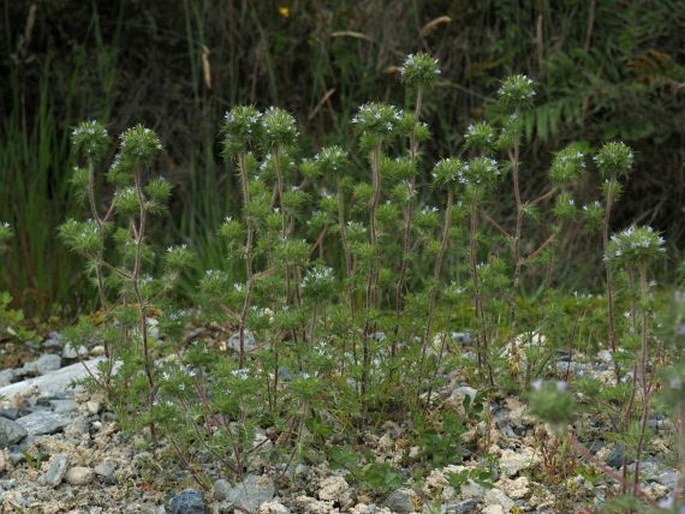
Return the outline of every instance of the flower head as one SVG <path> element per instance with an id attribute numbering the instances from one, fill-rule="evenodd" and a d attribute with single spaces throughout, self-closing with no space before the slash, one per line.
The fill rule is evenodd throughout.
<path id="1" fill-rule="evenodd" d="M 72 129 L 71 138 L 73 147 L 77 152 L 81 152 L 89 159 L 94 161 L 100 158 L 111 142 L 106 127 L 102 124 L 95 120 L 83 122 Z"/>
<path id="2" fill-rule="evenodd" d="M 627 229 L 612 235 L 604 259 L 606 261 L 623 264 L 639 261 L 643 261 L 652 259 L 665 251 L 664 244 L 666 240 L 656 232 L 649 226 L 641 226 L 637 227 L 633 225 Z"/>
<path id="3" fill-rule="evenodd" d="M 603 178 L 608 179 L 613 176 L 619 177 L 626 176 L 630 173 L 634 160 L 634 156 L 632 150 L 622 142 L 610 142 L 603 145 L 599 152 L 595 155 L 594 160 L 599 170 L 600 174 Z"/>
<path id="4" fill-rule="evenodd" d="M 515 109 L 527 107 L 531 104 L 536 94 L 534 81 L 525 75 L 517 74 L 505 78 L 497 93 L 500 101 L 504 106 Z"/>
<path id="5" fill-rule="evenodd" d="M 405 83 L 411 86 L 424 87 L 428 87 L 434 84 L 441 72 L 439 65 L 439 61 L 428 54 L 424 52 L 419 52 L 415 54 L 412 53 L 408 54 L 400 70 L 401 79 Z"/>

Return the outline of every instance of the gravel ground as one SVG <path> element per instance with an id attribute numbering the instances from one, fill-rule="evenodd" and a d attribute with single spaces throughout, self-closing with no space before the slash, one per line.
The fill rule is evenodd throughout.
<path id="1" fill-rule="evenodd" d="M 92 370 L 101 357 L 102 348 L 75 349 L 65 345 L 57 333 L 40 345 L 41 355 L 29 355 L 21 365 L 0 372 L 0 394 L 4 398 L 0 411 L 0 501 L 3 512 L 70 513 L 175 513 L 179 514 L 244 512 L 265 514 L 350 512 L 356 514 L 425 512 L 430 513 L 601 512 L 606 499 L 619 493 L 619 485 L 611 476 L 620 476 L 621 448 L 604 439 L 602 426 L 584 433 L 580 441 L 574 438 L 571 445 L 578 460 L 577 472 L 561 479 L 545 472 L 553 469 L 548 459 L 555 441 L 547 429 L 527 414 L 526 405 L 514 397 L 490 399 L 485 406 L 490 414 L 487 419 L 472 423 L 461 438 L 468 457 L 462 461 L 437 467 L 421 479 L 412 479 L 412 469 L 401 468 L 407 457 L 423 450 L 408 443 L 407 428 L 388 420 L 378 432 L 364 434 L 365 453 L 378 463 L 389 463 L 406 475 L 404 483 L 381 495 L 358 485 L 349 472 L 332 469 L 329 463 L 268 466 L 258 457 L 240 482 L 230 482 L 213 469 L 214 482 L 208 490 L 202 490 L 187 472 L 160 466 L 172 453 L 164 446 L 154 454 L 146 447 L 144 438 L 122 435 L 101 396 L 68 387 L 71 379 L 85 376 L 85 367 L 76 361 L 78 351 Z M 655 504 L 668 505 L 679 476 L 674 465 L 675 441 L 673 424 L 664 416 L 653 416 L 649 423 L 653 433 L 642 464 L 641 496 Z M 455 373 L 435 398 L 464 415 L 463 398 L 477 393 Z M 570 366 L 609 380 L 605 354 L 592 362 L 559 362 L 559 366 Z M 483 467 L 489 468 L 487 477 L 482 476 Z"/>

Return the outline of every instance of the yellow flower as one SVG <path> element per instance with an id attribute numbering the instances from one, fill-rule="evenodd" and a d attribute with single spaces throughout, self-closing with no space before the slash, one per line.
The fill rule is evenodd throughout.
<path id="1" fill-rule="evenodd" d="M 288 18 L 290 15 L 290 11 L 289 7 L 285 6 L 280 6 L 279 8 L 278 6 L 278 11 L 281 16 L 285 18 Z"/>

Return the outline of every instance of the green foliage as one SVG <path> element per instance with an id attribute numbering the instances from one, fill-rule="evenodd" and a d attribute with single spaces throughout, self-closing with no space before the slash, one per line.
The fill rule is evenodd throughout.
<path id="1" fill-rule="evenodd" d="M 546 383 L 540 381 L 535 383 L 533 388 L 528 397 L 531 413 L 551 425 L 555 432 L 561 434 L 565 433 L 571 421 L 577 413 L 577 406 L 572 393 L 568 389 L 568 384 L 564 382 Z"/>
<path id="2" fill-rule="evenodd" d="M 401 474 L 387 462 L 381 463 L 372 463 L 364 467 L 359 474 L 360 483 L 363 489 L 368 490 L 378 495 L 386 495 L 401 486 L 404 480 Z"/>
<path id="3" fill-rule="evenodd" d="M 456 490 L 454 491 L 460 491 L 461 487 L 469 481 L 472 481 L 481 486 L 486 488 L 490 488 L 494 487 L 492 480 L 492 473 L 487 469 L 475 468 L 477 469 L 466 469 L 460 472 L 450 472 L 447 477 L 448 484 Z"/>
<path id="4" fill-rule="evenodd" d="M 585 175 L 586 144 L 572 143 L 556 154 L 538 196 L 523 188 L 525 143 L 521 113 L 533 105 L 535 86 L 524 74 L 503 79 L 497 108 L 466 131 L 463 158 L 447 157 L 434 163 L 422 156 L 423 91 L 437 75 L 437 62 L 422 54 L 405 60 L 404 84 L 415 103 L 412 115 L 380 101 L 362 104 L 354 118 L 357 140 L 349 149 L 328 145 L 309 158 L 293 115 L 280 108 L 233 107 L 221 127 L 227 173 L 235 173 L 242 202 L 215 222 L 220 242 L 216 267 L 201 269 L 199 280 L 192 275 L 195 259 L 190 244 L 159 245 L 156 223 L 163 223 L 173 192 L 171 183 L 150 173 L 162 148 L 158 135 L 140 124 L 123 132 L 118 152 L 106 174 L 100 175 L 100 155 L 106 153 L 104 129 L 93 123 L 82 126 L 74 135 L 74 147 L 89 163 L 74 181 L 91 212 L 85 222 L 70 218 L 59 229 L 64 244 L 87 259 L 86 272 L 98 290 L 102 325 L 85 316 L 70 332 L 75 341 L 102 339 L 108 356 L 92 386 L 105 391 L 122 427 L 131 432 L 147 431 L 154 443 L 166 439 L 187 466 L 208 456 L 237 477 L 274 459 L 325 459 L 348 470 L 369 490 L 383 495 L 405 482 L 396 463 L 358 457 L 348 443 L 391 418 L 409 432 L 413 451 L 397 454 L 400 461 L 412 460 L 421 470 L 463 461 L 462 435 L 476 424 L 489 423 L 487 401 L 494 391 L 527 392 L 531 412 L 557 431 L 556 446 L 545 454 L 551 467 L 561 466 L 569 447 L 567 430 L 583 406 L 615 423 L 616 436 L 639 460 L 645 444 L 649 394 L 646 375 L 631 383 L 619 381 L 619 369 L 645 370 L 649 360 L 653 302 L 647 280 L 652 254 L 662 253 L 663 239 L 647 227 L 632 228 L 607 240 L 604 253 L 611 259 L 628 256 L 615 271 L 616 295 L 607 277 L 608 296 L 595 298 L 554 287 L 551 263 L 568 261 L 559 241 L 566 228 L 587 218 L 608 234 L 610 204 L 617 200 L 616 191 L 597 188 L 607 205 L 576 209 L 574 198 Z M 603 336 L 601 322 L 612 301 L 630 314 L 613 325 L 625 351 L 610 344 L 617 381 L 603 390 L 592 380 L 577 380 L 567 370 L 564 382 L 542 380 L 563 374 L 555 365 L 555 351 L 593 350 Z M 480 389 L 456 408 L 436 397 L 454 368 Z M 182 339 L 190 318 L 209 324 L 222 335 L 219 349 L 200 339 L 189 344 Z M 453 352 L 452 332 L 467 330 L 475 345 L 475 360 Z M 470 472 L 450 477 L 456 488 L 468 479 L 489 485 L 490 472 Z M 196 307 L 189 312 L 178 287 L 183 277 L 196 294 Z M 501 216 L 499 189 L 513 194 L 514 216 Z M 623 176 L 601 151 L 597 163 L 610 169 L 609 183 Z M 602 410 L 602 402 L 628 406 L 613 417 Z M 346 439 L 341 449 L 330 449 L 331 433 Z"/>

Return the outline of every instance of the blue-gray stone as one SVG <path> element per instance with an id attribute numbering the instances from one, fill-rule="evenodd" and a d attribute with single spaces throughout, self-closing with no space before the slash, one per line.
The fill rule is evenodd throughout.
<path id="1" fill-rule="evenodd" d="M 58 370 L 61 368 L 61 356 L 54 354 L 46 354 L 33 361 L 26 363 L 23 368 L 23 372 L 31 374 L 44 375 L 50 372 Z"/>
<path id="2" fill-rule="evenodd" d="M 471 514 L 477 512 L 478 502 L 473 499 L 468 499 L 458 503 L 444 505 L 441 510 L 442 514 L 449 512 L 456 514 Z"/>
<path id="3" fill-rule="evenodd" d="M 3 417 L 12 420 L 16 420 L 21 415 L 21 411 L 17 408 L 11 407 L 6 408 L 0 409 L 0 417 Z"/>
<path id="4" fill-rule="evenodd" d="M 609 466 L 616 469 L 620 469 L 624 463 L 624 458 L 626 457 L 625 452 L 621 445 L 615 445 L 610 454 L 605 460 L 605 463 Z M 626 464 L 630 464 L 634 462 L 634 458 L 627 456 L 627 460 Z"/>
<path id="5" fill-rule="evenodd" d="M 270 500 L 275 496 L 275 486 L 272 480 L 266 476 L 260 477 L 253 475 L 248 475 L 242 482 L 233 487 L 225 480 L 221 479 L 217 480 L 214 485 L 214 497 L 220 501 L 225 501 L 232 505 L 237 509 L 252 514 L 257 512 L 261 504 Z"/>
<path id="6" fill-rule="evenodd" d="M 48 401 L 49 403 L 53 411 L 53 412 L 66 414 L 78 410 L 78 405 L 75 401 L 67 399 L 53 399 Z"/>
<path id="7" fill-rule="evenodd" d="M 232 493 L 233 489 L 232 485 L 228 481 L 224 479 L 217 479 L 213 486 L 213 494 L 215 499 L 219 501 L 224 501 L 228 499 Z"/>
<path id="8" fill-rule="evenodd" d="M 53 487 L 57 487 L 62 481 L 68 469 L 69 461 L 68 455 L 65 453 L 61 453 L 56 455 L 44 477 L 45 483 Z"/>
<path id="9" fill-rule="evenodd" d="M 0 418 L 0 448 L 5 448 L 20 441 L 29 434 L 26 428 L 20 424 L 14 421 L 1 417 Z"/>
<path id="10" fill-rule="evenodd" d="M 414 511 L 414 508 L 412 500 L 413 493 L 410 489 L 400 488 L 391 493 L 382 505 L 393 512 L 400 514 L 408 514 Z"/>
<path id="11" fill-rule="evenodd" d="M 192 489 L 185 489 L 171 499 L 170 504 L 172 514 L 205 514 L 206 510 L 204 499 L 204 492 Z"/>
<path id="12" fill-rule="evenodd" d="M 17 377 L 17 372 L 13 369 L 7 369 L 0 371 L 0 386 L 8 385 L 16 381 Z"/>
<path id="13" fill-rule="evenodd" d="M 17 419 L 15 422 L 24 427 L 29 435 L 42 435 L 55 433 L 67 426 L 72 421 L 71 418 L 62 414 L 50 411 L 38 411 Z"/>
<path id="14" fill-rule="evenodd" d="M 48 337 L 41 345 L 43 349 L 61 349 L 63 345 L 63 335 L 57 332 L 50 332 Z"/>

